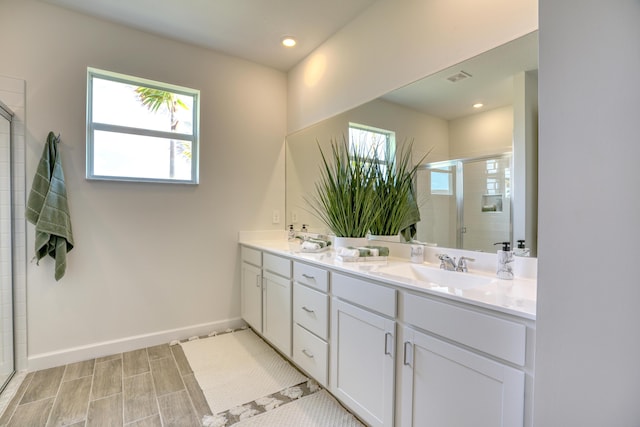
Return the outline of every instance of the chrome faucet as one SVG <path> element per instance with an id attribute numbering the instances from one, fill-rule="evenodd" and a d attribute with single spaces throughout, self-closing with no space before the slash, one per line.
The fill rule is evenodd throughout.
<path id="1" fill-rule="evenodd" d="M 475 259 L 469 257 L 461 256 L 458 261 L 456 268 L 457 273 L 458 272 L 467 272 L 468 270 L 467 266 L 466 261 L 475 261 Z"/>
<path id="2" fill-rule="evenodd" d="M 456 264 L 456 257 L 452 258 L 445 254 L 437 254 L 436 257 L 441 261 L 440 268 L 448 271 L 467 272 L 468 270 L 466 261 L 475 261 L 475 259 L 469 257 L 461 256 Z"/>
<path id="3" fill-rule="evenodd" d="M 441 261 L 440 268 L 446 270 L 451 271 L 455 271 L 456 267 L 455 258 L 452 259 L 452 258 L 445 254 L 436 254 L 436 257 Z"/>

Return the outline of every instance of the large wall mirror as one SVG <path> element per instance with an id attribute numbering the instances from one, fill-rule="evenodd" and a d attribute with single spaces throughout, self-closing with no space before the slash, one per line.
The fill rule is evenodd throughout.
<path id="1" fill-rule="evenodd" d="M 392 133 L 397 151 L 408 141 L 413 141 L 413 159 L 419 159 L 429 152 L 418 171 L 416 189 L 421 215 L 417 228 L 416 240 L 443 247 L 495 252 L 494 242 L 524 240 L 533 257 L 537 254 L 537 82 L 538 35 L 536 31 L 385 95 L 363 105 L 286 136 L 286 221 L 299 229 L 305 223 L 311 231 L 326 232 L 326 226 L 311 214 L 305 199 L 313 195 L 320 165 L 320 147 L 325 153 L 329 152 L 332 140 L 348 138 L 350 125 Z"/>

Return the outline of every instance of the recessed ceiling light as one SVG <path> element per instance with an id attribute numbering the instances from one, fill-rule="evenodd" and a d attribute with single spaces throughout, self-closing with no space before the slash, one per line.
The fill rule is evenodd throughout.
<path id="1" fill-rule="evenodd" d="M 292 36 L 284 36 L 281 42 L 283 46 L 288 47 L 292 47 L 296 45 L 297 43 L 296 39 Z"/>
<path id="2" fill-rule="evenodd" d="M 473 108 L 479 109 L 479 108 L 483 107 L 484 104 L 482 103 L 475 103 L 474 105 L 473 103 Z"/>

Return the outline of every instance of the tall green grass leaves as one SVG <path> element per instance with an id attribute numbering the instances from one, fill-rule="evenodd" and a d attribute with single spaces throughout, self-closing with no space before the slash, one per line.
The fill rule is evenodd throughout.
<path id="1" fill-rule="evenodd" d="M 377 208 L 379 212 L 371 226 L 371 234 L 378 235 L 396 235 L 402 230 L 420 221 L 420 215 L 416 200 L 414 188 L 417 170 L 429 153 L 425 154 L 419 161 L 412 163 L 411 159 L 413 145 L 413 141 L 404 144 L 399 152 L 385 163 L 381 162 L 374 163 L 374 170 L 375 186 L 374 190 Z"/>
<path id="2" fill-rule="evenodd" d="M 375 151 L 368 149 L 351 145 L 343 138 L 342 142 L 331 140 L 331 157 L 326 156 L 318 143 L 322 161 L 319 180 L 315 184 L 315 195 L 310 199 L 305 199 L 312 209 L 312 213 L 328 226 L 331 231 L 338 237 L 365 237 L 380 214 L 376 192 L 376 180 L 377 168 L 371 159 L 375 157 Z"/>

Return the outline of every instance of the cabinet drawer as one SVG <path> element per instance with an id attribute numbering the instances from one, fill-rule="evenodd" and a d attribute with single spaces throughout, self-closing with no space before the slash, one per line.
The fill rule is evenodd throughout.
<path id="1" fill-rule="evenodd" d="M 325 340 L 328 340 L 328 296 L 298 283 L 294 283 L 293 310 L 293 315 L 294 321 Z"/>
<path id="2" fill-rule="evenodd" d="M 526 325 L 462 308 L 411 294 L 404 294 L 404 320 L 408 323 L 417 327 L 476 349 L 521 366 L 525 366 L 526 332 Z"/>
<path id="3" fill-rule="evenodd" d="M 266 270 L 279 275 L 287 278 L 291 278 L 291 262 L 289 259 L 268 253 L 263 253 L 263 268 Z"/>
<path id="4" fill-rule="evenodd" d="M 328 373 L 328 344 L 303 328 L 299 324 L 294 324 L 293 335 L 293 360 L 304 370 L 322 385 L 327 387 Z"/>
<path id="5" fill-rule="evenodd" d="M 256 266 L 261 267 L 262 265 L 262 252 L 258 250 L 251 248 L 243 246 L 241 248 L 241 256 L 243 261 Z"/>
<path id="6" fill-rule="evenodd" d="M 293 277 L 295 281 L 317 289 L 323 292 L 328 292 L 328 271 L 320 268 L 311 266 L 303 263 L 294 262 L 293 269 Z"/>
<path id="7" fill-rule="evenodd" d="M 336 273 L 332 273 L 332 291 L 333 295 L 345 300 L 352 302 L 390 317 L 395 317 L 396 313 L 396 290 L 367 281 Z"/>

